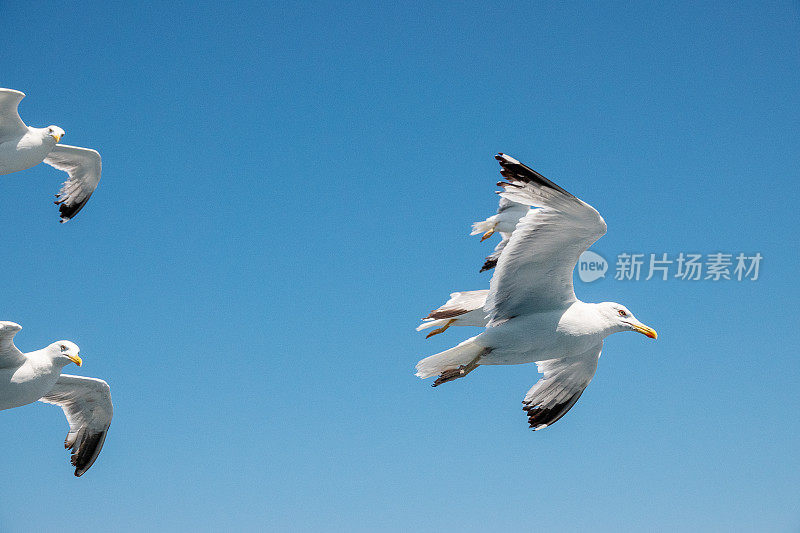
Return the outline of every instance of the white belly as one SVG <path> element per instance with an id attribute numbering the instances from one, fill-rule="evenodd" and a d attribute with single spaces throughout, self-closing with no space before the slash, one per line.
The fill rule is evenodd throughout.
<path id="1" fill-rule="evenodd" d="M 498 365 L 521 364 L 558 358 L 586 352 L 603 338 L 594 333 L 586 334 L 576 334 L 564 325 L 570 321 L 570 314 L 568 310 L 550 312 L 526 315 L 509 321 L 496 327 L 489 328 L 477 338 L 477 343 L 492 349 L 478 362 L 483 365 Z"/>
<path id="2" fill-rule="evenodd" d="M 487 323 L 486 313 L 481 307 L 480 309 L 474 310 L 455 317 L 456 322 L 451 325 L 460 326 L 468 326 L 485 327 Z M 442 320 L 447 321 L 447 318 Z"/>
<path id="3" fill-rule="evenodd" d="M 29 404 L 38 400 L 52 389 L 60 375 L 60 371 L 52 367 L 45 372 L 42 368 L 36 369 L 27 363 L 15 369 L 0 369 L 0 411 Z"/>
<path id="4" fill-rule="evenodd" d="M 36 136 L 27 135 L 15 141 L 8 141 L 0 144 L 0 175 L 16 172 L 30 168 L 41 163 L 53 148 L 54 142 L 47 142 Z"/>

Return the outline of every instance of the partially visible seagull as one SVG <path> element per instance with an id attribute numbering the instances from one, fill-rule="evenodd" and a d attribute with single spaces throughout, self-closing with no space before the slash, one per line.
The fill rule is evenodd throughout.
<path id="1" fill-rule="evenodd" d="M 482 221 L 473 223 L 471 235 L 483 234 L 481 238 L 481 242 L 489 238 L 496 232 L 501 233 L 501 240 L 494 249 L 493 253 L 487 256 L 480 273 L 495 267 L 500 255 L 507 244 L 510 237 L 520 219 L 526 215 L 530 210 L 530 206 L 500 197 L 498 209 L 496 214 Z"/>
<path id="2" fill-rule="evenodd" d="M 35 128 L 26 126 L 19 116 L 17 107 L 26 94 L 16 90 L 0 88 L 0 175 L 8 174 L 30 168 L 43 162 L 59 170 L 66 171 L 69 177 L 62 185 L 55 202 L 59 208 L 62 223 L 72 218 L 82 209 L 98 185 L 101 175 L 101 157 L 97 151 L 58 143 L 65 133 L 60 127 L 51 125 L 45 128 Z"/>
<path id="3" fill-rule="evenodd" d="M 487 323 L 486 314 L 483 309 L 489 290 L 484 290 L 456 292 L 450 294 L 450 299 L 442 306 L 432 311 L 423 319 L 423 323 L 416 328 L 417 332 L 427 328 L 438 327 L 426 335 L 426 338 L 442 333 L 452 326 L 474 326 L 485 327 Z"/>
<path id="4" fill-rule="evenodd" d="M 487 316 L 483 309 L 489 290 L 464 291 L 451 293 L 450 298 L 444 305 L 430 312 L 415 330 L 419 331 L 433 327 L 437 327 L 427 334 L 426 338 L 442 333 L 452 326 L 475 326 L 484 327 L 488 324 Z M 530 211 L 530 206 L 500 197 L 497 214 L 482 221 L 473 223 L 471 236 L 483 233 L 481 243 L 496 232 L 500 233 L 502 238 L 491 255 L 487 257 L 480 273 L 494 268 L 513 231 L 520 219 Z"/>
<path id="5" fill-rule="evenodd" d="M 113 414 L 109 385 L 103 380 L 79 376 L 61 374 L 63 367 L 70 363 L 82 366 L 78 347 L 72 342 L 64 340 L 56 342 L 40 350 L 24 354 L 14 345 L 13 338 L 22 328 L 17 323 L 0 321 L 0 410 L 22 406 L 38 401 L 58 405 L 63 409 L 70 427 L 64 446 L 72 451 L 71 462 L 75 469 L 74 474 L 79 477 L 87 471 L 95 461 L 103 446 Z"/>
<path id="6" fill-rule="evenodd" d="M 417 376 L 423 378 L 438 376 L 433 386 L 464 377 L 481 365 L 509 365 L 535 362 L 543 376 L 530 390 L 523 401 L 531 429 L 539 430 L 557 421 L 575 404 L 594 375 L 605 337 L 616 332 L 635 331 L 656 339 L 656 331 L 638 321 L 625 306 L 614 302 L 584 303 L 576 298 L 573 288 L 573 270 L 581 253 L 606 233 L 606 223 L 595 209 L 519 161 L 501 153 L 496 156 L 502 168 L 501 173 L 506 179 L 499 194 L 509 200 L 542 208 L 529 211 L 519 222 L 497 264 L 484 307 L 489 323 L 484 331 L 452 348 L 419 361 L 416 366 Z"/>

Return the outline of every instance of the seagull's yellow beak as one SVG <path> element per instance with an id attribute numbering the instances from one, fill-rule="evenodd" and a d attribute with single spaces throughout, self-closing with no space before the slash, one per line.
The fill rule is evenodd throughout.
<path id="1" fill-rule="evenodd" d="M 78 356 L 67 355 L 68 358 L 79 367 L 82 366 L 82 359 Z"/>
<path id="2" fill-rule="evenodd" d="M 50 135 L 55 139 L 57 143 L 60 142 L 61 135 L 57 133 L 51 133 Z"/>
<path id="3" fill-rule="evenodd" d="M 631 326 L 634 330 L 648 337 L 653 339 L 657 339 L 657 332 L 652 328 L 645 325 L 641 323 L 632 323 Z"/>

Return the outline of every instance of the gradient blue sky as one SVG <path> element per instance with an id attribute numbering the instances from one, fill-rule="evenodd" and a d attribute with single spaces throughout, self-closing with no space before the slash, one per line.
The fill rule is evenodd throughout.
<path id="1" fill-rule="evenodd" d="M 27 92 L 20 114 L 31 125 L 57 124 L 67 131 L 65 142 L 98 149 L 104 158 L 103 180 L 85 210 L 63 227 L 50 200 L 63 176 L 46 165 L 3 178 L 0 219 L 4 232 L 1 317 L 24 325 L 16 344 L 26 352 L 66 337 L 81 346 L 85 367 L 67 371 L 105 378 L 111 385 L 116 414 L 104 450 L 91 472 L 75 479 L 61 444 L 68 428 L 59 409 L 41 404 L 3 412 L 1 529 L 8 532 L 43 530 L 205 530 L 372 531 L 591 530 L 796 531 L 800 528 L 798 269 L 800 26 L 797 2 L 650 3 L 427 3 L 408 6 L 367 2 L 138 4 L 129 2 L 41 3 L 0 1 L 0 85 Z M 609 258 L 620 252 L 760 252 L 765 259 L 757 282 L 577 282 L 579 298 L 621 301 L 661 334 L 657 342 L 627 333 L 608 338 L 595 379 L 574 409 L 554 427 L 532 434 L 519 403 L 538 376 L 533 365 L 483 368 L 461 381 L 435 389 L 413 376 L 415 361 L 459 342 L 474 332 L 457 328 L 428 341 L 414 331 L 420 317 L 453 291 L 486 288 L 490 277 L 477 271 L 492 245 L 468 236 L 469 224 L 495 211 L 496 151 L 511 153 L 599 209 L 610 231 L 594 248 Z"/>

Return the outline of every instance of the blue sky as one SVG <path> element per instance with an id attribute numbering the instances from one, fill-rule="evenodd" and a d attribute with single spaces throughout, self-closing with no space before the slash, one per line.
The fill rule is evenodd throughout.
<path id="1" fill-rule="evenodd" d="M 798 3 L 565 3 L 376 5 L 370 2 L 179 4 L 163 5 L 2 2 L 0 85 L 27 92 L 20 114 L 32 126 L 59 125 L 68 132 L 64 142 L 99 149 L 105 163 L 100 187 L 76 220 L 61 226 L 51 199 L 62 177 L 47 165 L 2 178 L 0 221 L 5 232 L 1 316 L 25 326 L 15 341 L 26 352 L 66 337 L 81 346 L 85 367 L 67 371 L 102 378 L 111 384 L 116 413 L 104 450 L 90 473 L 74 479 L 61 443 L 68 427 L 59 409 L 41 403 L 4 412 L 2 530 L 14 532 L 60 528 L 99 530 L 477 531 L 484 530 L 618 530 L 795 531 L 799 528 L 800 441 L 797 266 L 800 55 Z M 594 380 L 574 409 L 551 429 L 529 431 L 519 401 L 538 378 L 533 365 L 481 368 L 466 379 L 435 389 L 413 376 L 413 364 L 476 333 L 458 327 L 428 341 L 413 328 L 452 291 L 488 288 L 489 276 L 477 271 L 493 245 L 468 236 L 469 224 L 495 211 L 498 151 L 510 153 L 598 208 L 610 230 L 593 248 L 611 261 L 619 252 L 760 252 L 764 257 L 758 282 L 620 281 L 575 282 L 580 299 L 620 301 L 660 333 L 656 342 L 634 334 L 609 337 Z"/>

